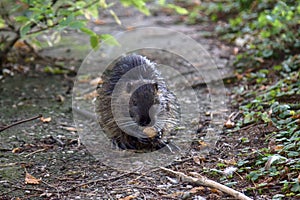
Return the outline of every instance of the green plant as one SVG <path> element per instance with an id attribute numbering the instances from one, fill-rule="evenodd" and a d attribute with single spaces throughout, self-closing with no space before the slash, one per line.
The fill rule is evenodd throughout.
<path id="1" fill-rule="evenodd" d="M 99 44 L 100 41 L 106 41 L 113 45 L 117 45 L 119 43 L 109 34 L 98 34 L 87 27 L 87 23 L 92 20 L 97 20 L 99 16 L 99 11 L 107 10 L 115 20 L 116 23 L 121 24 L 121 21 L 111 7 L 118 2 L 108 3 L 104 0 L 79 0 L 81 1 L 69 0 L 59 1 L 55 0 L 51 1 L 35 0 L 2 0 L 0 3 L 0 55 L 0 64 L 4 61 L 8 52 L 10 52 L 16 42 L 20 40 L 25 40 L 27 45 L 34 44 L 37 46 L 41 46 L 40 40 L 37 39 L 37 36 L 46 32 L 51 34 L 55 38 L 60 38 L 60 32 L 72 29 L 78 30 L 86 34 L 90 37 L 90 43 L 92 48 L 96 48 Z M 146 4 L 147 0 L 118 0 L 125 7 L 131 6 L 136 8 L 141 12 L 149 16 L 150 11 Z M 185 14 L 188 12 L 183 8 L 174 4 L 169 4 L 164 1 L 160 1 L 159 6 L 166 7 L 173 9 L 180 14 Z"/>
<path id="2" fill-rule="evenodd" d="M 240 120 L 236 122 L 236 130 L 244 126 L 256 127 L 251 134 L 259 134 L 263 135 L 267 138 L 274 140 L 274 145 L 268 146 L 269 140 L 266 141 L 266 148 L 257 149 L 258 156 L 248 158 L 238 161 L 239 171 L 247 173 L 247 178 L 252 181 L 258 183 L 259 191 L 269 184 L 266 181 L 269 177 L 273 184 L 282 186 L 282 191 L 277 191 L 281 194 L 274 194 L 273 199 L 282 199 L 285 197 L 295 197 L 299 191 L 299 180 L 298 178 L 300 166 L 299 152 L 300 148 L 300 94 L 299 90 L 300 86 L 300 50 L 300 31 L 299 27 L 300 23 L 300 1 L 282 0 L 278 1 L 264 0 L 248 1 L 250 0 L 239 0 L 237 1 L 223 1 L 222 5 L 218 2 L 214 1 L 206 2 L 200 5 L 202 11 L 206 13 L 212 21 L 223 21 L 220 25 L 216 27 L 220 37 L 228 42 L 234 42 L 240 46 L 241 52 L 237 55 L 235 64 L 236 70 L 240 75 L 239 85 L 235 87 L 235 94 L 240 100 L 237 105 L 243 116 Z M 266 168 L 265 166 L 268 161 L 273 164 Z M 276 128 L 271 130 L 267 128 L 269 125 Z M 250 168 L 244 168 L 245 163 Z M 285 158 L 275 160 L 274 158 Z M 237 41 L 243 41 L 239 44 Z"/>

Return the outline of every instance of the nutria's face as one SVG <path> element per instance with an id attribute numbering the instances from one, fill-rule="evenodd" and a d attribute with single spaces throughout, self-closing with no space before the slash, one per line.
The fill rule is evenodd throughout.
<path id="1" fill-rule="evenodd" d="M 156 101 L 157 91 L 157 84 L 155 83 L 153 84 L 146 84 L 141 86 L 132 93 L 129 104 L 129 111 L 130 115 L 132 118 L 138 125 L 143 126 L 151 126 L 156 123 L 155 122 L 156 114 L 155 110 L 158 106 Z"/>

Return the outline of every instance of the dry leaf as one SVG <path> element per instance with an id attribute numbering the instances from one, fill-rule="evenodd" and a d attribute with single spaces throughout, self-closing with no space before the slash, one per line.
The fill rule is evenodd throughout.
<path id="1" fill-rule="evenodd" d="M 233 159 L 225 160 L 224 159 L 224 163 L 230 165 L 236 165 L 237 164 L 235 158 L 231 158 Z"/>
<path id="2" fill-rule="evenodd" d="M 238 47 L 234 47 L 233 52 L 234 55 L 237 55 L 239 51 L 239 48 Z"/>
<path id="3" fill-rule="evenodd" d="M 29 51 L 30 49 L 29 48 L 24 41 L 18 40 L 20 41 L 18 41 L 14 44 L 14 48 L 18 49 L 23 50 Z"/>
<path id="4" fill-rule="evenodd" d="M 206 189 L 204 187 L 200 186 L 199 187 L 195 187 L 190 190 L 189 192 L 193 194 L 199 192 L 199 191 L 203 191 Z"/>
<path id="5" fill-rule="evenodd" d="M 193 159 L 194 162 L 199 165 L 201 164 L 200 158 L 198 156 L 194 156 Z"/>
<path id="6" fill-rule="evenodd" d="M 224 194 L 219 190 L 214 188 L 213 188 L 210 190 L 213 194 L 214 193 L 220 195 Z"/>
<path id="7" fill-rule="evenodd" d="M 201 147 L 207 147 L 209 145 L 207 143 L 201 140 L 199 140 L 198 143 Z"/>
<path id="8" fill-rule="evenodd" d="M 276 145 L 274 149 L 274 151 L 279 151 L 283 149 L 285 147 L 282 145 Z"/>
<path id="9" fill-rule="evenodd" d="M 257 61 L 261 63 L 264 63 L 264 59 L 259 57 L 257 57 L 253 58 Z"/>
<path id="10" fill-rule="evenodd" d="M 103 82 L 102 78 L 98 77 L 90 81 L 90 85 L 96 86 L 103 83 Z"/>
<path id="11" fill-rule="evenodd" d="M 51 121 L 52 120 L 51 117 L 46 118 L 42 117 L 40 119 L 43 123 L 47 123 Z"/>
<path id="12" fill-rule="evenodd" d="M 238 80 L 242 80 L 244 76 L 242 74 L 236 73 L 235 74 L 235 75 Z"/>
<path id="13" fill-rule="evenodd" d="M 25 184 L 31 184 L 35 185 L 40 184 L 41 180 L 36 178 L 28 173 L 29 172 L 26 172 L 25 179 Z"/>
<path id="14" fill-rule="evenodd" d="M 135 30 L 135 27 L 133 26 L 129 26 L 125 28 L 127 29 L 126 30 L 130 31 Z"/>
<path id="15" fill-rule="evenodd" d="M 57 95 L 56 98 L 57 101 L 60 102 L 64 102 L 65 101 L 65 97 L 61 95 Z"/>
<path id="16" fill-rule="evenodd" d="M 22 148 L 16 147 L 18 148 L 14 148 L 12 151 L 12 153 L 20 153 L 22 150 Z"/>
<path id="17" fill-rule="evenodd" d="M 119 199 L 120 200 L 131 200 L 137 198 L 137 195 L 129 195 L 129 196 Z"/>
<path id="18" fill-rule="evenodd" d="M 235 125 L 236 124 L 229 119 L 225 122 L 224 126 L 227 128 L 233 128 Z"/>
<path id="19" fill-rule="evenodd" d="M 85 100 L 89 100 L 94 98 L 98 96 L 98 94 L 96 90 L 95 90 L 92 92 L 88 93 L 83 96 L 84 101 Z"/>
<path id="20" fill-rule="evenodd" d="M 286 160 L 287 158 L 284 157 L 279 155 L 273 155 L 272 157 L 271 155 L 265 165 L 265 170 L 269 170 L 273 162 L 275 162 L 277 160 L 282 159 Z"/>
<path id="21" fill-rule="evenodd" d="M 77 132 L 77 129 L 74 127 L 62 127 L 63 129 L 73 132 Z"/>
<path id="22" fill-rule="evenodd" d="M 97 19 L 93 21 L 94 23 L 98 25 L 102 25 L 106 23 L 105 22 L 104 20 Z"/>

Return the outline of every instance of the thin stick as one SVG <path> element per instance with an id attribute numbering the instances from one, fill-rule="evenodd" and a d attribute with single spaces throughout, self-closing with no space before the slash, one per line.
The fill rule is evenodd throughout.
<path id="1" fill-rule="evenodd" d="M 39 149 L 24 156 L 25 158 L 39 152 L 45 151 L 46 150 L 44 147 L 43 149 Z"/>
<path id="2" fill-rule="evenodd" d="M 192 183 L 196 183 L 196 184 L 210 187 L 218 189 L 240 200 L 253 200 L 242 193 L 235 190 L 219 183 L 205 177 L 195 172 L 193 172 L 189 173 L 195 177 L 189 176 L 181 172 L 173 171 L 173 170 L 162 167 L 160 168 L 165 171 L 178 176 L 184 181 L 186 181 Z"/>
<path id="3" fill-rule="evenodd" d="M 40 115 L 30 118 L 18 121 L 12 124 L 5 126 L 2 128 L 0 128 L 0 132 L 1 132 L 7 129 L 17 125 L 20 124 L 30 121 L 37 119 L 42 117 L 41 113 Z"/>

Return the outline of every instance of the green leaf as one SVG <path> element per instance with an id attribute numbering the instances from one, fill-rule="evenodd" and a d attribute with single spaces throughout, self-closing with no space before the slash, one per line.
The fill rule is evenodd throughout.
<path id="1" fill-rule="evenodd" d="M 125 7 L 132 6 L 136 7 L 138 10 L 148 16 L 149 14 L 150 16 L 150 12 L 149 10 L 146 6 L 146 5 L 145 1 L 147 0 L 120 0 L 120 1 Z"/>
<path id="2" fill-rule="evenodd" d="M 94 5 L 88 8 L 84 11 L 85 15 L 87 18 L 88 19 L 90 19 L 89 15 L 93 17 L 94 19 L 98 19 L 98 14 L 99 16 L 98 10 L 98 6 L 96 5 Z"/>
<path id="3" fill-rule="evenodd" d="M 102 8 L 107 9 L 108 7 L 107 2 L 106 4 L 106 0 L 100 0 L 99 2 L 99 6 Z"/>
<path id="4" fill-rule="evenodd" d="M 74 21 L 69 24 L 69 28 L 75 29 L 79 29 L 83 28 L 86 24 L 86 22 L 82 21 Z"/>
<path id="5" fill-rule="evenodd" d="M 99 44 L 99 37 L 96 35 L 92 35 L 90 38 L 90 44 L 93 49 L 97 48 Z"/>
<path id="6" fill-rule="evenodd" d="M 5 26 L 5 22 L 0 16 L 0 28 L 6 27 Z"/>
<path id="7" fill-rule="evenodd" d="M 277 65 L 273 66 L 273 68 L 275 71 L 279 71 L 282 70 L 282 66 L 280 65 Z"/>
<path id="8" fill-rule="evenodd" d="M 158 1 L 159 5 L 165 5 L 166 1 L 167 0 L 160 0 Z"/>
<path id="9" fill-rule="evenodd" d="M 90 36 L 96 36 L 97 34 L 93 31 L 90 29 L 86 27 L 81 27 L 80 30 Z"/>
<path id="10" fill-rule="evenodd" d="M 176 5 L 172 4 L 167 4 L 167 7 L 173 9 L 179 14 L 184 15 L 188 14 L 188 11 L 186 9 Z"/>
<path id="11" fill-rule="evenodd" d="M 116 46 L 120 46 L 119 42 L 111 35 L 109 34 L 101 34 L 100 37 L 101 41 L 102 41 L 109 45 Z"/>
<path id="12" fill-rule="evenodd" d="M 300 186 L 299 182 L 295 182 L 297 183 L 293 184 L 293 188 L 292 186 L 291 191 L 296 192 L 300 192 Z"/>
<path id="13" fill-rule="evenodd" d="M 15 19 L 15 21 L 20 23 L 24 23 L 29 21 L 28 17 L 24 16 L 16 16 Z"/>
<path id="14" fill-rule="evenodd" d="M 30 31 L 31 27 L 31 23 L 28 23 L 26 24 L 20 28 L 20 34 L 21 38 L 25 37 L 28 32 Z"/>

